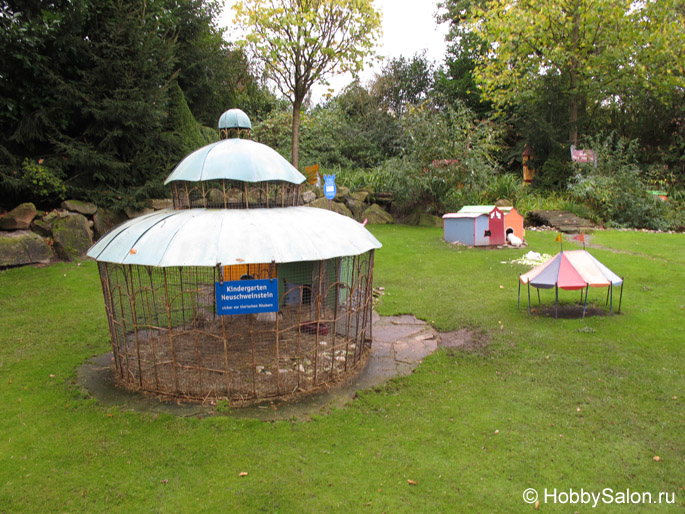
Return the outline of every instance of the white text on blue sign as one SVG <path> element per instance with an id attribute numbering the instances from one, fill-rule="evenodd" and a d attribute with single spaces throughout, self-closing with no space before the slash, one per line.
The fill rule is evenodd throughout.
<path id="1" fill-rule="evenodd" d="M 231 315 L 278 311 L 278 281 L 274 279 L 257 279 L 251 280 L 216 282 L 215 284 L 217 311 L 217 315 Z"/>

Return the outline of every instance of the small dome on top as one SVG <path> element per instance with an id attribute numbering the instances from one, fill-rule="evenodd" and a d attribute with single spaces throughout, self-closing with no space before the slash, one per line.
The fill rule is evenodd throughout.
<path id="1" fill-rule="evenodd" d="M 251 122 L 249 118 L 242 110 L 236 108 L 228 110 L 222 114 L 219 120 L 218 125 L 219 130 L 226 129 L 247 129 L 251 130 L 252 128 Z"/>

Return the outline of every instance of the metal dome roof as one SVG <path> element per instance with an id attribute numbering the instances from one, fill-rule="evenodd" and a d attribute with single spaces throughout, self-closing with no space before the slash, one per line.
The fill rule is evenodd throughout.
<path id="1" fill-rule="evenodd" d="M 236 138 L 223 140 L 203 147 L 186 156 L 176 167 L 166 180 L 165 184 L 177 180 L 191 181 L 195 182 L 219 179 L 228 179 L 249 182 L 255 182 L 279 180 L 299 184 L 306 180 L 304 176 L 277 152 L 266 145 L 249 140 Z"/>
<path id="2" fill-rule="evenodd" d="M 276 263 L 323 260 L 337 257 L 358 255 L 383 246 L 372 234 L 356 221 L 331 211 L 309 207 L 290 207 L 286 208 L 238 210 L 212 209 L 164 210 L 130 220 L 109 232 L 90 248 L 87 255 L 99 261 L 164 267 L 171 266 L 210 266 L 239 264 Z"/>
<path id="3" fill-rule="evenodd" d="M 247 115 L 240 109 L 231 109 L 224 112 L 221 116 L 218 122 L 218 129 L 225 129 L 236 128 L 241 129 L 252 129 L 251 121 Z"/>

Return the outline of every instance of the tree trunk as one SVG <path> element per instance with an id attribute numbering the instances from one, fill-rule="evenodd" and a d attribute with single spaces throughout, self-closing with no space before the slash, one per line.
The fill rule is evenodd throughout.
<path id="1" fill-rule="evenodd" d="M 300 118 L 300 112 L 302 104 L 302 99 L 296 98 L 293 104 L 292 127 L 292 165 L 299 170 L 299 140 Z"/>
<path id="2" fill-rule="evenodd" d="M 569 138 L 571 144 L 577 147 L 578 143 L 578 111 L 579 101 L 577 96 L 573 95 L 570 101 L 569 110 Z"/>

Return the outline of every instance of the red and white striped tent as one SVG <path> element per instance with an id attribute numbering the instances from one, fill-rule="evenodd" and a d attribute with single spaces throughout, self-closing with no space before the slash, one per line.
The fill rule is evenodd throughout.
<path id="1" fill-rule="evenodd" d="M 585 298 L 583 312 L 584 317 L 587 304 L 587 294 L 590 287 L 607 287 L 607 302 L 611 299 L 610 312 L 613 312 L 613 286 L 621 286 L 618 312 L 620 312 L 620 305 L 622 297 L 623 279 L 613 272 L 588 252 L 584 250 L 574 250 L 572 251 L 562 251 L 550 260 L 528 272 L 519 276 L 519 285 L 517 307 L 520 300 L 520 284 L 528 284 L 529 313 L 531 311 L 530 302 L 530 285 L 538 289 L 548 289 L 555 288 L 555 318 L 558 305 L 558 289 L 569 290 L 580 290 L 585 289 Z"/>

